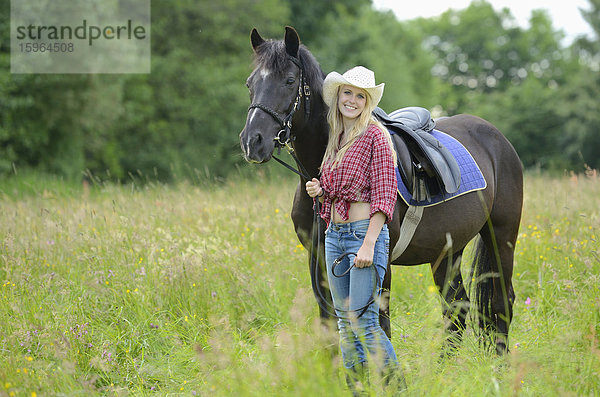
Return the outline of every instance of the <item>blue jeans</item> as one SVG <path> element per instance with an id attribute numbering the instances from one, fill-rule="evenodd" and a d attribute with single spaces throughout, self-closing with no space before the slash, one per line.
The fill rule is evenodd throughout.
<path id="1" fill-rule="evenodd" d="M 338 320 L 338 327 L 340 338 L 340 346 L 344 367 L 349 369 L 360 363 L 367 362 L 367 353 L 380 369 L 390 366 L 396 366 L 398 362 L 394 349 L 389 339 L 379 324 L 379 304 L 380 290 L 387 267 L 389 247 L 389 232 L 386 224 L 384 225 L 375 245 L 373 262 L 372 266 L 364 268 L 353 267 L 347 274 L 341 277 L 334 276 L 332 272 L 333 262 L 344 253 L 357 253 L 363 242 L 369 225 L 369 220 L 362 220 L 343 224 L 331 223 L 326 231 L 325 244 L 326 260 L 329 284 Z M 339 275 L 347 271 L 353 263 L 355 255 L 347 255 L 335 269 L 335 274 Z M 359 318 L 363 307 L 373 301 Z"/>

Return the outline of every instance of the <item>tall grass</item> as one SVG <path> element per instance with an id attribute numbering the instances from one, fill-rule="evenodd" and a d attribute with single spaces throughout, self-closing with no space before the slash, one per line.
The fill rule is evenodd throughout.
<path id="1" fill-rule="evenodd" d="M 335 332 L 320 323 L 310 284 L 306 251 L 299 245 L 289 216 L 295 179 L 236 180 L 199 186 L 182 183 L 170 186 L 147 182 L 144 186 L 101 184 L 83 188 L 47 178 L 19 177 L 0 183 L 0 396 L 78 395 L 298 395 L 346 395 Z M 407 395 L 499 395 L 553 396 L 600 395 L 600 260 L 598 251 L 600 182 L 595 176 L 554 179 L 541 175 L 527 175 L 524 216 L 517 246 L 514 281 L 517 298 L 510 336 L 511 353 L 504 359 L 482 350 L 470 330 L 456 355 L 440 361 L 439 357 L 443 338 L 440 302 L 428 266 L 394 268 L 391 305 L 393 344 L 403 365 L 408 385 Z"/>

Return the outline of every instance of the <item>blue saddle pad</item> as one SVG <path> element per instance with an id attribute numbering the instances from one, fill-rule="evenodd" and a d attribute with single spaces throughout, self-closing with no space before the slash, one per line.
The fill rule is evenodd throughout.
<path id="1" fill-rule="evenodd" d="M 433 196 L 430 201 L 426 201 L 418 202 L 413 199 L 411 194 L 403 182 L 398 169 L 396 169 L 396 173 L 398 184 L 398 192 L 400 196 L 406 204 L 416 206 L 432 206 L 451 199 L 473 191 L 486 189 L 487 183 L 479 167 L 467 149 L 456 139 L 445 133 L 434 129 L 431 134 L 452 153 L 456 160 L 460 169 L 461 175 L 460 187 L 456 192 L 451 194 L 447 193 Z"/>

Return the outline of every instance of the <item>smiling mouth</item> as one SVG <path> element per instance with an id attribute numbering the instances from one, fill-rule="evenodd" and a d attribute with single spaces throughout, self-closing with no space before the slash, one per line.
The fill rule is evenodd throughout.
<path id="1" fill-rule="evenodd" d="M 344 105 L 345 108 L 349 110 L 353 111 L 357 109 L 356 107 L 353 107 L 349 105 Z"/>

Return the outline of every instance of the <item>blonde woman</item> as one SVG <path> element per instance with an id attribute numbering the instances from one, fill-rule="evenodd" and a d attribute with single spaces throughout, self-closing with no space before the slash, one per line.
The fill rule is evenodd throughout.
<path id="1" fill-rule="evenodd" d="M 341 350 L 344 366 L 350 374 L 361 373 L 368 359 L 383 373 L 390 373 L 398 367 L 398 361 L 391 343 L 379 323 L 379 307 L 377 298 L 387 267 L 389 248 L 389 235 L 387 224 L 392 218 L 396 201 L 397 187 L 395 168 L 395 155 L 389 133 L 371 114 L 383 95 L 384 84 L 375 85 L 374 72 L 359 65 L 341 75 L 335 71 L 326 76 L 323 86 L 323 96 L 325 103 L 329 106 L 328 119 L 330 130 L 329 140 L 321 166 L 321 178 L 306 182 L 306 190 L 309 196 L 319 199 L 322 203 L 320 215 L 327 224 L 325 243 L 326 260 L 329 284 L 337 316 Z M 339 257 L 341 261 L 332 274 L 333 262 Z"/>

